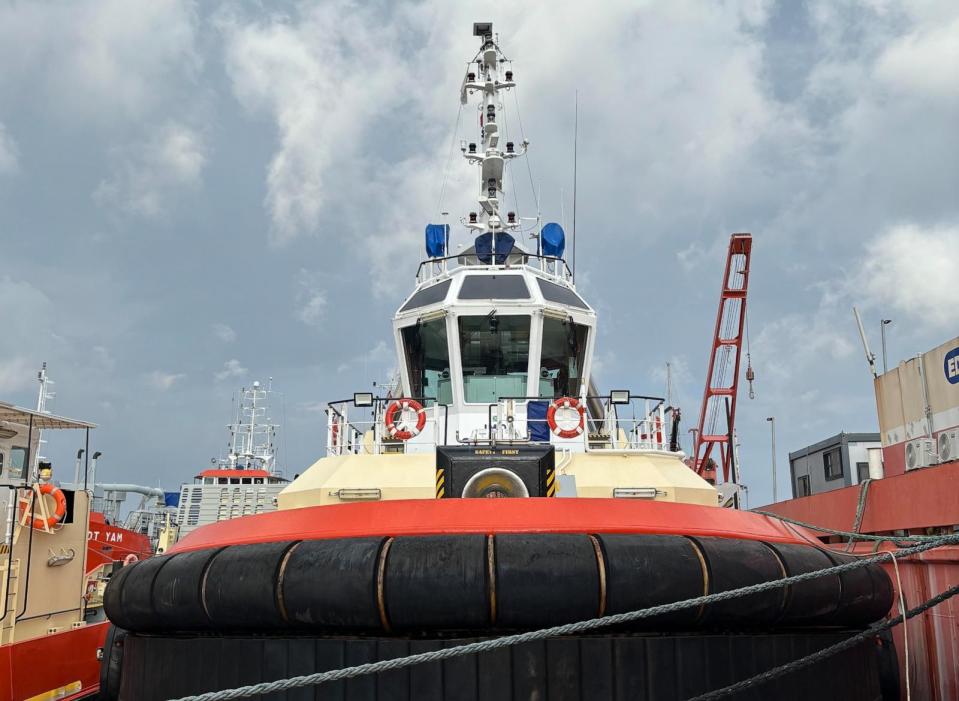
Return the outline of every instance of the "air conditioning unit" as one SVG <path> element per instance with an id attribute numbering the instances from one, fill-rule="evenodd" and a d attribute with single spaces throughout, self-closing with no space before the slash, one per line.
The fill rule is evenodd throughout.
<path id="1" fill-rule="evenodd" d="M 929 466 L 935 463 L 935 457 L 932 440 L 928 438 L 919 438 L 907 442 L 905 447 L 906 469 L 910 470 Z"/>
<path id="2" fill-rule="evenodd" d="M 946 462 L 959 460 L 959 430 L 943 431 L 938 437 L 938 456 L 940 462 Z"/>

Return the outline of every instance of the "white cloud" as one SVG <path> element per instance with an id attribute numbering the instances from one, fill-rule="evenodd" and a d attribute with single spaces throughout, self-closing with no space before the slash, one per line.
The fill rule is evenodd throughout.
<path id="1" fill-rule="evenodd" d="M 306 325 L 317 326 L 325 317 L 328 304 L 326 293 L 319 285 L 319 276 L 302 268 L 299 273 L 297 298 L 298 308 L 295 316 Z"/>
<path id="2" fill-rule="evenodd" d="M 215 323 L 213 326 L 213 333 L 218 339 L 226 343 L 233 343 L 237 338 L 237 332 L 231 327 L 224 323 Z"/>
<path id="3" fill-rule="evenodd" d="M 94 199 L 100 206 L 108 206 L 129 213 L 150 217 L 158 215 L 164 207 L 164 200 L 179 188 L 193 189 L 199 186 L 203 169 L 207 161 L 206 149 L 201 135 L 184 124 L 170 122 L 150 135 L 144 143 L 113 150 L 114 172 L 112 177 L 101 182 L 93 194 Z"/>
<path id="4" fill-rule="evenodd" d="M 959 77 L 957 73 L 959 65 L 959 17 L 950 22 L 924 26 L 900 38 L 891 44 L 877 61 L 876 72 L 878 78 L 901 92 L 918 93 L 937 98 L 959 98 Z"/>
<path id="5" fill-rule="evenodd" d="M 159 370 L 154 370 L 147 377 L 149 384 L 156 389 L 160 391 L 167 391 L 172 388 L 174 384 L 186 377 L 184 373 L 172 373 Z"/>
<path id="6" fill-rule="evenodd" d="M 215 379 L 218 381 L 245 376 L 248 372 L 247 368 L 242 366 L 239 360 L 235 359 L 230 359 L 224 363 L 223 369 L 215 374 Z"/>
<path id="7" fill-rule="evenodd" d="M 61 115 L 67 120 L 87 119 L 108 123 L 144 117 L 156 109 L 157 105 L 172 97 L 181 97 L 182 81 L 192 82 L 202 64 L 195 45 L 199 20 L 194 4 L 184 0 L 159 0 L 143 3 L 132 3 L 125 0 L 77 0 L 57 3 L 5 3 L 0 6 L 0 65 L 4 66 L 0 81 L 0 87 L 22 81 L 32 89 L 39 89 L 56 109 L 54 116 Z"/>
<path id="8" fill-rule="evenodd" d="M 902 224 L 893 227 L 868 242 L 863 255 L 864 262 L 860 270 L 850 282 L 849 293 L 863 296 L 869 305 L 885 310 L 892 310 L 919 325 L 949 332 L 959 327 L 959 306 L 957 300 L 959 261 L 959 224 L 925 228 L 912 224 Z"/>
<path id="9" fill-rule="evenodd" d="M 336 177 L 327 171 L 337 164 L 347 169 L 350 158 L 359 152 L 364 129 L 412 80 L 397 62 L 402 50 L 397 44 L 397 28 L 379 18 L 380 9 L 364 9 L 347 2 L 333 2 L 302 9 L 299 23 L 293 23 L 287 16 L 274 16 L 266 21 L 242 22 L 231 16 L 221 21 L 226 43 L 226 65 L 236 97 L 251 112 L 268 114 L 275 122 L 280 144 L 268 168 L 266 202 L 272 222 L 271 239 L 279 244 L 318 229 L 320 211 L 331 190 L 336 190 Z"/>
<path id="10" fill-rule="evenodd" d="M 12 136 L 10 136 L 4 124 L 0 122 L 0 175 L 4 175 L 15 174 L 19 169 L 19 151 L 17 145 Z"/>

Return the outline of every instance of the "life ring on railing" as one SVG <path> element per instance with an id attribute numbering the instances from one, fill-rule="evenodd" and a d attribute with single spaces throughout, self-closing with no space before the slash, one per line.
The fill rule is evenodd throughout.
<path id="1" fill-rule="evenodd" d="M 563 397 L 553 401 L 548 408 L 546 418 L 549 427 L 552 432 L 559 437 L 568 439 L 577 437 L 583 433 L 585 428 L 585 411 L 576 398 L 567 397 Z M 556 419 L 556 412 L 561 409 L 574 409 L 578 414 L 578 424 L 573 428 L 560 428 Z"/>
<path id="2" fill-rule="evenodd" d="M 124 559 L 124 566 L 130 565 L 135 563 L 139 560 L 138 556 L 134 553 L 129 553 Z"/>
<path id="3" fill-rule="evenodd" d="M 50 482 L 47 482 L 39 485 L 38 489 L 41 496 L 48 495 L 54 499 L 55 503 L 55 507 L 54 512 L 45 519 L 36 516 L 33 518 L 32 527 L 38 530 L 49 530 L 62 521 L 66 514 L 67 506 L 66 498 L 63 491 Z M 24 499 L 20 501 L 19 514 L 19 522 L 23 523 L 24 515 L 28 508 L 28 504 L 30 500 Z M 35 497 L 35 492 L 31 490 L 31 499 Z"/>
<path id="4" fill-rule="evenodd" d="M 426 412 L 424 408 L 420 403 L 413 399 L 401 399 L 391 403 L 387 408 L 384 419 L 386 428 L 392 438 L 406 441 L 419 434 L 425 426 L 426 420 Z M 417 413 L 417 420 L 415 426 L 401 429 L 397 427 L 396 423 L 397 413 L 408 409 Z"/>

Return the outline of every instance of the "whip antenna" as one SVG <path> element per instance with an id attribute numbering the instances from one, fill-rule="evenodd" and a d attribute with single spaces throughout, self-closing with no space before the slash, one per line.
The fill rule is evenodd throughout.
<path id="1" fill-rule="evenodd" d="M 575 284 L 576 259 L 576 213 L 577 191 L 577 153 L 578 131 L 578 89 L 575 93 L 574 122 L 574 165 L 573 202 L 572 225 L 572 279 Z"/>

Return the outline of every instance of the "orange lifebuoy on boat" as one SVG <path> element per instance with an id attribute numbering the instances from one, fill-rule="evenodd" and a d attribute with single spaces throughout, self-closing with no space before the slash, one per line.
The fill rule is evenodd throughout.
<path id="1" fill-rule="evenodd" d="M 39 485 L 38 489 L 41 496 L 49 495 L 55 500 L 55 507 L 54 512 L 45 519 L 36 516 L 33 518 L 32 527 L 39 530 L 50 529 L 62 521 L 66 514 L 67 507 L 66 498 L 63 491 L 50 482 L 47 482 Z M 28 501 L 24 499 L 20 501 L 19 514 L 19 520 L 22 524 L 26 510 L 28 509 Z M 35 492 L 31 491 L 31 501 Z"/>
<path id="2" fill-rule="evenodd" d="M 405 441 L 419 434 L 425 426 L 426 418 L 426 413 L 424 408 L 418 401 L 411 399 L 401 399 L 391 403 L 387 408 L 384 419 L 386 428 L 392 438 L 394 438 Z M 415 426 L 406 428 L 398 428 L 396 424 L 397 413 L 408 409 L 417 413 L 417 420 Z"/>
<path id="3" fill-rule="evenodd" d="M 577 437 L 583 433 L 585 428 L 585 411 L 576 398 L 567 397 L 563 397 L 553 401 L 548 408 L 546 418 L 549 427 L 552 432 L 559 437 L 568 439 Z M 572 409 L 576 411 L 578 415 L 578 424 L 573 428 L 560 428 L 556 419 L 556 412 L 561 409 Z"/>

